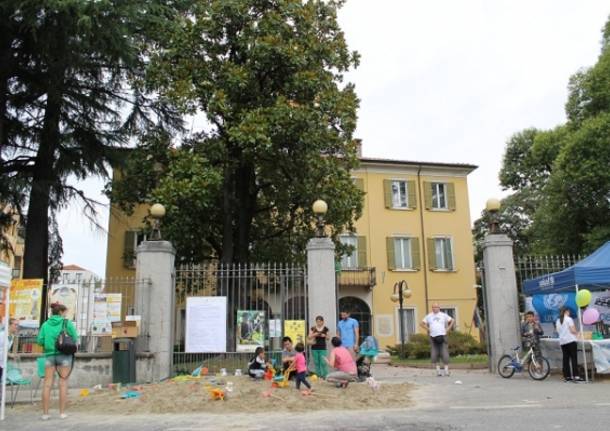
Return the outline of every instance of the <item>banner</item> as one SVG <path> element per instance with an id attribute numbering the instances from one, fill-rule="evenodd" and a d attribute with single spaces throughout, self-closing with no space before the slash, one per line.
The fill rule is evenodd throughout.
<path id="1" fill-rule="evenodd" d="M 597 309 L 600 315 L 600 320 L 606 325 L 610 325 L 610 291 L 599 291 L 595 292 L 592 292 L 592 298 L 589 307 Z"/>
<path id="2" fill-rule="evenodd" d="M 306 344 L 306 326 L 304 320 L 284 320 L 284 336 L 290 337 L 294 345 L 299 342 Z"/>
<path id="3" fill-rule="evenodd" d="M 237 310 L 236 329 L 236 339 L 237 341 L 236 352 L 254 352 L 257 346 L 264 346 L 265 336 L 265 315 L 264 311 L 248 310 Z"/>
<path id="4" fill-rule="evenodd" d="M 602 374 L 610 374 L 610 340 L 597 340 L 591 342 L 596 372 Z"/>
<path id="5" fill-rule="evenodd" d="M 576 322 L 577 318 L 577 306 L 575 300 L 575 295 L 574 291 L 569 293 L 548 294 L 540 295 L 534 295 L 532 298 L 532 304 L 535 311 L 538 315 L 541 323 L 548 323 L 553 324 L 558 319 L 560 308 L 565 306 L 569 308 L 572 316 Z"/>
<path id="6" fill-rule="evenodd" d="M 67 311 L 66 318 L 75 322 L 77 310 L 78 290 L 76 285 L 55 285 L 51 287 L 49 306 L 49 314 L 51 316 L 50 305 L 54 303 L 59 303 L 67 307 Z"/>
<path id="7" fill-rule="evenodd" d="M 43 279 L 16 279 L 11 281 L 9 312 L 10 316 L 19 320 L 19 326 L 26 328 L 38 328 L 41 315 L 42 289 L 43 285 Z"/>
<path id="8" fill-rule="evenodd" d="M 213 353 L 226 352 L 227 340 L 226 341 L 227 330 L 227 297 L 187 297 L 186 303 L 185 348 L 185 353 Z"/>
<path id="9" fill-rule="evenodd" d="M 91 326 L 91 335 L 111 336 L 112 332 L 112 322 L 116 322 L 121 320 L 121 293 L 111 293 L 107 294 L 94 294 L 93 319 Z"/>

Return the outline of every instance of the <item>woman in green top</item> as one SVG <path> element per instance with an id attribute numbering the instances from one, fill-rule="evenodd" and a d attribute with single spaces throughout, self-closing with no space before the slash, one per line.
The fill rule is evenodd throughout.
<path id="1" fill-rule="evenodd" d="M 65 318 L 67 310 L 66 306 L 55 302 L 51 307 L 52 316 L 41 326 L 36 342 L 44 348 L 44 354 L 46 358 L 43 394 L 42 399 L 43 411 L 42 420 L 49 420 L 49 403 L 51 390 L 53 383 L 55 371 L 59 374 L 59 395 L 60 401 L 59 406 L 60 418 L 64 420 L 67 416 L 65 410 L 67 399 L 68 378 L 70 374 L 72 366 L 73 356 L 63 354 L 56 349 L 56 342 L 65 324 L 66 333 L 77 342 L 78 338 L 74 324 Z"/>

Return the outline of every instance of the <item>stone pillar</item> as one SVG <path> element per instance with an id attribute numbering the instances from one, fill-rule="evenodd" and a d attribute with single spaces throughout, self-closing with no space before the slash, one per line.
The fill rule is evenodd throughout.
<path id="1" fill-rule="evenodd" d="M 505 234 L 490 234 L 485 239 L 483 243 L 484 273 L 484 296 L 486 308 L 488 351 L 490 355 L 490 369 L 494 374 L 497 370 L 497 363 L 500 357 L 515 347 L 521 345 L 518 294 L 513 254 L 513 243 Z"/>
<path id="2" fill-rule="evenodd" d="M 331 238 L 314 238 L 310 239 L 307 245 L 307 257 L 308 297 L 309 325 L 313 326 L 317 315 L 323 316 L 325 320 L 325 324 L 329 329 L 331 335 L 336 334 L 337 314 L 337 299 L 335 269 L 335 248 Z"/>
<path id="3" fill-rule="evenodd" d="M 175 299 L 175 272 L 174 268 L 175 250 L 169 241 L 144 241 L 137 248 L 135 303 L 141 316 L 141 330 L 148 333 L 148 342 L 141 347 L 155 355 L 152 375 L 154 381 L 159 381 L 170 377 L 172 373 L 174 329 Z"/>

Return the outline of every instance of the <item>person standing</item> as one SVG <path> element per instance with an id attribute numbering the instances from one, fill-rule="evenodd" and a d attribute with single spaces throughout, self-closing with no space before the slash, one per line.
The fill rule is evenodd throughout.
<path id="1" fill-rule="evenodd" d="M 18 320 L 14 318 L 9 318 L 8 334 L 7 341 L 6 351 L 10 352 L 14 339 L 14 338 L 17 333 L 19 328 L 18 324 Z M 2 362 L 4 358 L 4 350 L 5 332 L 3 329 L 0 333 L 0 382 L 2 381 L 3 371 L 3 366 Z"/>
<path id="2" fill-rule="evenodd" d="M 431 361 L 436 370 L 438 377 L 443 375 L 438 364 L 439 355 L 444 363 L 444 375 L 449 376 L 449 357 L 447 333 L 455 324 L 455 320 L 445 313 L 440 311 L 440 307 L 438 303 L 432 303 L 432 312 L 425 316 L 420 325 L 427 331 L 430 339 L 431 353 Z"/>
<path id="3" fill-rule="evenodd" d="M 559 342 L 562 350 L 563 358 L 563 374 L 565 382 L 574 381 L 579 381 L 581 380 L 578 374 L 577 341 L 577 331 L 575 327 L 573 319 L 570 316 L 570 309 L 566 307 L 561 307 L 559 317 L 556 323 L 556 329 L 559 335 Z"/>
<path id="4" fill-rule="evenodd" d="M 37 339 L 37 344 L 43 347 L 46 360 L 45 363 L 45 374 L 42 401 L 43 411 L 42 420 L 49 420 L 49 409 L 50 395 L 55 373 L 56 371 L 59 377 L 59 410 L 61 419 L 68 418 L 65 412 L 67 401 L 67 396 L 68 380 L 73 364 L 74 356 L 63 354 L 57 350 L 56 343 L 59 336 L 64 328 L 67 334 L 78 344 L 78 336 L 74 324 L 66 318 L 67 309 L 65 305 L 57 303 L 53 303 L 51 307 L 52 316 L 41 326 Z"/>
<path id="5" fill-rule="evenodd" d="M 342 347 L 343 347 L 349 351 L 353 358 L 355 358 L 358 351 L 359 335 L 359 324 L 357 320 L 350 317 L 350 313 L 344 310 L 340 312 L 340 320 L 337 325 L 337 336 L 340 338 Z"/>
<path id="6" fill-rule="evenodd" d="M 314 363 L 316 375 L 321 378 L 325 378 L 328 372 L 327 367 L 327 363 L 325 359 L 327 356 L 327 337 L 329 330 L 324 324 L 324 318 L 321 316 L 316 316 L 316 325 L 311 328 L 308 336 Z"/>

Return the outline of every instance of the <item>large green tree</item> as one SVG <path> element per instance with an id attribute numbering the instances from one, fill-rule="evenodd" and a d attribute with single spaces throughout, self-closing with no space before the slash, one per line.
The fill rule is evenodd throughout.
<path id="1" fill-rule="evenodd" d="M 333 234 L 351 228 L 353 219 L 361 212 L 362 194 L 353 183 L 349 172 L 357 166 L 356 148 L 352 136 L 356 123 L 357 98 L 352 85 L 343 82 L 343 74 L 358 63 L 358 54 L 349 50 L 337 20 L 337 11 L 343 1 L 259 0 L 197 1 L 167 40 L 167 45 L 154 56 L 150 82 L 160 93 L 190 113 L 203 112 L 207 120 L 205 130 L 183 144 L 158 176 L 155 187 L 136 196 L 138 202 L 160 201 L 168 206 L 165 231 L 179 247 L 180 255 L 192 261 L 211 255 L 227 262 L 254 260 L 289 259 L 298 255 L 313 232 L 311 205 L 318 197 L 330 203 L 327 218 Z M 123 175 L 123 188 L 118 181 L 112 187 L 111 197 L 127 209 L 134 201 L 134 192 L 129 190 L 130 172 Z M 145 151 L 135 158 L 144 158 Z"/>

